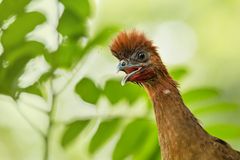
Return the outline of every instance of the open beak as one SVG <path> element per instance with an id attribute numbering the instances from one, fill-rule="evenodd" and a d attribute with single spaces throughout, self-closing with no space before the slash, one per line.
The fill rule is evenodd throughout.
<path id="1" fill-rule="evenodd" d="M 126 74 L 126 76 L 122 79 L 121 84 L 122 86 L 125 85 L 126 82 L 130 80 L 130 78 L 140 71 L 143 67 L 143 65 L 139 64 L 134 64 L 134 65 L 130 63 L 126 63 L 125 61 L 122 61 L 118 64 L 117 69 L 119 71 L 124 71 Z"/>

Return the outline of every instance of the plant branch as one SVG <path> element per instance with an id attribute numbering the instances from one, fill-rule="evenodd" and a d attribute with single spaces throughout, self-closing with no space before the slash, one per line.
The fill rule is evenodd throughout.
<path id="1" fill-rule="evenodd" d="M 53 85 L 53 77 L 51 77 L 50 80 L 50 89 L 51 93 L 50 111 L 48 112 L 49 124 L 47 130 L 46 136 L 44 138 L 44 155 L 43 160 L 48 160 L 49 158 L 50 143 L 50 139 L 52 134 L 53 128 L 55 124 L 54 119 L 56 109 L 57 105 L 56 106 L 57 93 L 54 92 Z M 57 17 L 58 23 L 59 21 L 60 15 L 59 6 L 59 2 L 60 1 L 56 0 Z M 60 43 L 60 33 L 59 32 L 57 36 L 58 46 Z M 54 73 L 54 70 L 50 71 L 53 73 Z"/>

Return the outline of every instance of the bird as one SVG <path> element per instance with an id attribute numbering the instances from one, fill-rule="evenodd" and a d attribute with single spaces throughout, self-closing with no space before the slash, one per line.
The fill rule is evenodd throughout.
<path id="1" fill-rule="evenodd" d="M 112 41 L 109 47 L 112 54 L 119 60 L 119 64 L 117 65 L 118 71 L 124 71 L 126 74 L 120 83 L 123 85 L 128 82 L 132 82 L 143 86 L 148 94 L 153 105 L 158 132 L 158 141 L 160 146 L 161 156 L 163 160 L 240 160 L 240 152 L 233 149 L 227 142 L 209 134 L 201 125 L 184 103 L 184 102 L 179 91 L 177 82 L 171 77 L 158 52 L 157 46 L 141 32 L 134 29 L 134 30 L 120 32 Z"/>

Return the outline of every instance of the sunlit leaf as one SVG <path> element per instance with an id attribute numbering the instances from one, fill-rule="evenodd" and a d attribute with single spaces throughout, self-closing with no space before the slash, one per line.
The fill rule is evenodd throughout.
<path id="1" fill-rule="evenodd" d="M 24 11 L 24 7 L 31 1 L 29 0 L 3 0 L 0 5 L 0 27 L 1 25 L 2 24 L 4 20 L 8 19 L 10 16 L 21 13 Z"/>
<path id="2" fill-rule="evenodd" d="M 185 102 L 188 104 L 199 102 L 206 100 L 207 100 L 218 97 L 219 95 L 219 91 L 213 88 L 197 88 L 199 89 L 194 89 L 187 92 L 182 95 Z"/>
<path id="3" fill-rule="evenodd" d="M 6 67 L 0 70 L 0 80 L 5 83 L 0 83 L 0 92 L 11 96 L 14 97 L 16 96 L 16 92 L 19 91 L 18 83 L 18 79 L 21 75 L 22 74 L 27 63 L 33 58 L 41 54 L 46 51 L 44 47 L 41 43 L 32 41 L 28 42 L 26 42 L 22 44 L 22 46 L 10 52 L 6 53 L 4 52 L 3 56 L 0 57 L 0 61 L 2 66 L 5 65 L 2 63 L 7 63 Z"/>
<path id="4" fill-rule="evenodd" d="M 172 79 L 179 81 L 177 80 L 182 80 L 188 73 L 188 71 L 186 67 L 178 67 L 174 68 L 170 70 L 170 75 L 174 78 Z"/>
<path id="5" fill-rule="evenodd" d="M 214 124 L 216 125 L 207 126 L 206 129 L 209 133 L 217 137 L 220 137 L 224 139 L 228 139 L 239 138 L 240 132 L 240 125 L 228 124 Z"/>
<path id="6" fill-rule="evenodd" d="M 17 46 L 22 45 L 23 41 L 24 42 L 26 34 L 33 30 L 36 26 L 44 22 L 45 20 L 45 18 L 41 13 L 37 12 L 28 12 L 30 13 L 25 13 L 21 15 L 3 32 L 1 40 L 5 51 L 12 49 Z"/>
<path id="7" fill-rule="evenodd" d="M 120 120 L 121 119 L 110 119 L 112 120 L 108 120 L 101 123 L 97 131 L 91 141 L 89 148 L 90 153 L 92 153 L 92 154 L 97 150 L 103 145 L 105 145 L 103 144 L 107 142 L 106 141 L 110 139 L 116 131 L 116 130 L 118 127 Z"/>
<path id="8" fill-rule="evenodd" d="M 113 160 L 121 160 L 125 158 L 129 155 L 136 153 L 142 145 L 146 142 L 146 138 L 149 130 L 149 121 L 145 119 L 136 119 L 128 125 L 122 134 L 114 150 L 113 155 Z"/>
<path id="9" fill-rule="evenodd" d="M 89 123 L 89 120 L 77 120 L 79 121 L 75 121 L 67 125 L 65 130 L 61 141 L 61 145 L 64 147 L 67 147 L 73 140 L 77 138 L 77 137 Z"/>
<path id="10" fill-rule="evenodd" d="M 101 90 L 95 85 L 93 81 L 87 78 L 83 78 L 80 82 L 79 81 L 75 88 L 76 93 L 85 101 L 89 103 L 96 104 L 96 103 L 98 100 L 100 96 L 101 92 Z"/>

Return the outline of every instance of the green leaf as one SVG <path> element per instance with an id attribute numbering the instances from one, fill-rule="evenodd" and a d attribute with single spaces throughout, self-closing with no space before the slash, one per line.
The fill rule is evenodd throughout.
<path id="1" fill-rule="evenodd" d="M 65 0 L 61 0 L 65 7 L 64 13 L 60 19 L 59 24 L 57 29 L 62 35 L 67 36 L 71 39 L 73 39 L 77 40 L 81 37 L 83 37 L 87 35 L 87 20 L 89 17 L 91 13 L 91 10 L 90 5 L 88 0 L 73 0 L 69 1 Z"/>
<path id="2" fill-rule="evenodd" d="M 116 118 L 117 119 L 113 119 L 105 121 L 100 124 L 98 129 L 91 141 L 90 143 L 89 150 L 91 154 L 95 153 L 102 145 L 113 136 L 117 129 L 120 121 L 120 119 Z"/>
<path id="3" fill-rule="evenodd" d="M 110 80 L 108 81 L 107 81 L 104 89 L 104 93 L 105 95 L 109 100 L 112 104 L 115 104 L 121 100 L 125 99 L 126 100 L 131 104 L 135 102 L 135 101 L 141 97 L 143 97 L 145 94 L 144 89 L 139 86 L 135 84 L 126 84 L 125 86 L 121 86 L 120 84 L 120 80 Z"/>
<path id="4" fill-rule="evenodd" d="M 154 160 L 161 160 L 161 157 L 159 144 L 158 144 L 154 146 L 156 148 L 153 149 L 151 154 L 150 154 L 148 158 L 145 159 Z"/>
<path id="5" fill-rule="evenodd" d="M 87 28 L 86 21 L 83 20 L 78 18 L 78 17 L 68 10 L 66 9 L 63 14 L 61 18 L 60 19 L 59 24 L 57 28 L 57 29 L 62 35 L 67 36 L 72 39 L 76 39 L 77 40 L 79 38 L 87 35 Z"/>
<path id="6" fill-rule="evenodd" d="M 146 96 L 146 94 L 143 87 L 140 86 L 135 84 L 129 83 L 127 84 L 123 87 L 123 94 L 125 95 L 125 99 L 127 99 L 130 104 L 134 103 L 137 100 L 141 98 Z"/>
<path id="7" fill-rule="evenodd" d="M 104 92 L 105 95 L 112 104 L 115 104 L 121 100 L 125 98 L 123 91 L 123 87 L 120 85 L 120 81 L 116 80 L 108 80 L 105 85 Z"/>
<path id="8" fill-rule="evenodd" d="M 13 64 L 14 63 L 20 58 L 27 55 L 31 56 L 33 58 L 39 55 L 43 55 L 47 53 L 47 51 L 45 47 L 42 43 L 34 41 L 27 41 L 25 42 L 24 42 L 17 48 L 8 52 L 6 52 L 2 53 L 4 54 L 3 59 L 4 57 L 7 62 L 8 60 L 9 65 Z"/>
<path id="9" fill-rule="evenodd" d="M 37 26 L 45 21 L 45 18 L 41 13 L 37 12 L 28 12 L 30 13 L 25 13 L 17 17 L 17 19 L 4 31 L 3 32 L 1 40 L 5 51 L 9 51 L 9 50 L 14 48 L 14 47 L 22 45 L 22 44 L 25 40 L 25 36 Z"/>
<path id="10" fill-rule="evenodd" d="M 91 12 L 91 8 L 90 5 L 89 0 L 70 0 L 72 1 L 64 0 L 60 0 L 60 2 L 62 2 L 65 7 L 65 9 L 69 10 L 70 11 L 76 16 L 80 19 L 86 19 L 90 16 Z"/>
<path id="11" fill-rule="evenodd" d="M 95 85 L 93 81 L 87 78 L 83 78 L 80 82 L 79 81 L 75 88 L 76 93 L 85 101 L 89 103 L 96 104 L 100 96 L 101 92 L 101 90 Z"/>
<path id="12" fill-rule="evenodd" d="M 0 27 L 3 22 L 3 21 L 7 19 L 11 16 L 16 15 L 14 14 L 19 14 L 23 12 L 25 7 L 30 1 L 30 0 L 3 0 L 0 5 Z"/>
<path id="13" fill-rule="evenodd" d="M 170 75 L 174 78 L 172 79 L 179 81 L 177 80 L 182 80 L 188 73 L 188 71 L 186 67 L 178 67 L 174 68 L 170 70 Z"/>
<path id="14" fill-rule="evenodd" d="M 133 159 L 136 160 L 155 159 L 152 157 L 156 157 L 155 155 L 160 152 L 160 148 L 158 142 L 158 136 L 156 123 L 151 123 L 149 124 L 148 135 L 146 137 L 146 142 L 142 145 L 141 146 L 138 152 L 134 154 L 134 155 Z"/>
<path id="15" fill-rule="evenodd" d="M 240 132 L 240 125 L 228 124 L 217 124 L 215 125 L 207 126 L 206 129 L 209 133 L 217 137 L 221 137 L 223 139 L 230 139 L 239 138 Z"/>
<path id="16" fill-rule="evenodd" d="M 65 41 L 67 42 L 62 43 L 57 50 L 57 51 L 54 52 L 49 54 L 48 53 L 44 55 L 48 63 L 54 68 L 61 68 L 70 69 L 71 67 L 75 65 L 82 56 L 82 51 L 80 46 L 75 42 L 69 41 Z"/>
<path id="17" fill-rule="evenodd" d="M 4 69 L 0 70 L 1 78 L 2 78 L 1 81 L 5 83 L 0 83 L 0 91 L 1 93 L 9 95 L 16 98 L 16 92 L 17 92 L 19 88 L 18 87 L 18 81 L 17 81 L 20 76 L 23 72 L 24 68 L 26 64 L 26 63 L 32 58 L 28 56 L 24 56 L 20 58 L 19 58 L 17 62 L 10 66 L 6 69 Z"/>
<path id="18" fill-rule="evenodd" d="M 42 93 L 39 87 L 39 84 L 38 83 L 34 83 L 34 84 L 23 89 L 21 89 L 21 93 L 23 91 L 29 93 L 31 93 L 37 95 L 42 96 Z"/>
<path id="19" fill-rule="evenodd" d="M 140 147 L 146 142 L 146 138 L 149 130 L 149 120 L 143 119 L 136 119 L 127 126 L 120 138 L 114 150 L 113 155 L 113 160 L 121 160 L 132 154 L 137 153 Z"/>
<path id="20" fill-rule="evenodd" d="M 67 125 L 65 130 L 61 141 L 61 145 L 64 147 L 67 147 L 73 140 L 77 138 L 77 137 L 89 123 L 89 120 L 78 120 L 76 121 L 75 121 Z"/>
<path id="21" fill-rule="evenodd" d="M 230 103 L 219 102 L 215 104 L 211 104 L 209 105 L 203 106 L 193 111 L 195 112 L 195 113 L 199 115 L 202 114 L 207 114 L 216 113 L 223 112 L 227 112 L 231 111 L 234 112 L 238 110 L 239 106 L 238 104 Z"/>
<path id="22" fill-rule="evenodd" d="M 219 96 L 219 91 L 213 88 L 199 88 L 197 89 L 193 89 L 183 94 L 182 96 L 186 104 L 190 104 L 198 102 L 200 102 L 211 99 L 215 98 Z"/>

